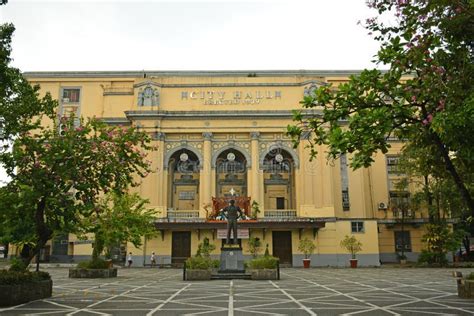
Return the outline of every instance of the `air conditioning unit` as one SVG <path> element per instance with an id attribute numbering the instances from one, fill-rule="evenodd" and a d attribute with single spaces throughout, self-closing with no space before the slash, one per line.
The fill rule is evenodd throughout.
<path id="1" fill-rule="evenodd" d="M 69 98 L 63 98 L 62 101 L 64 103 L 69 103 Z"/>
<path id="2" fill-rule="evenodd" d="M 385 210 L 387 209 L 387 205 L 383 202 L 380 202 L 378 205 L 378 209 L 381 210 Z"/>

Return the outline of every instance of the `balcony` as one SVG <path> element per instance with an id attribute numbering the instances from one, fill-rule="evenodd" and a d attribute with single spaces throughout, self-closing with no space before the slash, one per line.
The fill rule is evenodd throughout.
<path id="1" fill-rule="evenodd" d="M 296 210 L 268 210 L 264 211 L 264 217 L 267 218 L 296 218 L 297 216 L 297 214 Z"/>
<path id="2" fill-rule="evenodd" d="M 170 219 L 194 219 L 199 218 L 199 211 L 184 211 L 168 210 L 167 213 L 167 218 Z"/>

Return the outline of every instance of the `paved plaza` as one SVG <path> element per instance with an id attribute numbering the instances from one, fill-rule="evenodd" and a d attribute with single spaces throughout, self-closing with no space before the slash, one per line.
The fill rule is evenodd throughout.
<path id="1" fill-rule="evenodd" d="M 452 269 L 414 269 L 386 268 L 336 269 L 282 269 L 280 281 L 223 280 L 213 281 L 182 281 L 182 271 L 177 269 L 157 269 L 145 268 L 119 269 L 119 278 L 105 279 L 68 279 L 67 268 L 47 269 L 52 274 L 54 281 L 53 297 L 9 308 L 0 309 L 0 315 L 214 315 L 424 315 L 474 315 L 474 300 L 459 299 L 456 294 L 456 283 L 452 275 Z M 462 269 L 464 274 L 470 273 L 469 269 Z"/>

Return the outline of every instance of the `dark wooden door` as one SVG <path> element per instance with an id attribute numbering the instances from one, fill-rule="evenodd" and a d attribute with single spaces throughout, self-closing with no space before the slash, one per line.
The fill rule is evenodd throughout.
<path id="1" fill-rule="evenodd" d="M 182 265 L 186 259 L 191 256 L 191 232 L 185 231 L 181 232 L 172 232 L 172 258 L 171 263 L 174 265 Z"/>
<path id="2" fill-rule="evenodd" d="M 273 239 L 273 256 L 278 257 L 281 264 L 292 264 L 292 242 L 291 231 L 273 231 L 272 235 Z"/>

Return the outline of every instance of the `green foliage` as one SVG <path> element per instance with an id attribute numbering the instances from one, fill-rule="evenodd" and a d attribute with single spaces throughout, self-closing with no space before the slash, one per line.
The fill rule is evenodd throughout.
<path id="1" fill-rule="evenodd" d="M 423 249 L 418 258 L 418 264 L 428 266 L 446 266 L 448 263 L 448 261 L 445 253 L 437 253 Z"/>
<path id="2" fill-rule="evenodd" d="M 110 192 L 100 199 L 98 204 L 94 209 L 93 213 L 83 219 L 80 223 L 77 233 L 80 237 L 87 238 L 87 234 L 93 233 L 95 239 L 93 257 L 96 258 L 105 250 L 105 254 L 107 258 L 111 258 L 111 251 L 114 246 L 128 242 L 130 242 L 136 247 L 142 246 L 142 236 L 151 237 L 157 233 L 153 223 L 157 213 L 154 209 L 146 209 L 147 200 L 143 199 L 136 193 L 131 194 L 129 193 Z"/>
<path id="3" fill-rule="evenodd" d="M 9 271 L 13 271 L 18 272 L 26 271 L 28 267 L 24 262 L 16 257 L 12 257 L 10 260 L 10 266 Z"/>
<path id="4" fill-rule="evenodd" d="M 470 280 L 474 280 L 474 272 L 471 272 L 467 277 L 466 279 Z"/>
<path id="5" fill-rule="evenodd" d="M 201 257 L 210 258 L 210 253 L 216 249 L 214 248 L 216 248 L 214 244 L 210 244 L 209 240 L 210 239 L 206 237 L 202 240 L 204 241 L 198 245 L 198 248 L 196 254 L 197 257 Z"/>
<path id="6" fill-rule="evenodd" d="M 255 259 L 256 256 L 257 257 L 261 247 L 261 242 L 259 238 L 257 237 L 253 237 L 248 240 L 249 247 L 249 251 Z"/>
<path id="7" fill-rule="evenodd" d="M 186 268 L 189 269 L 193 269 L 206 270 L 219 267 L 220 261 L 218 260 L 213 260 L 208 257 L 202 256 L 195 256 L 188 258 L 186 261 Z"/>
<path id="8" fill-rule="evenodd" d="M 348 251 L 351 255 L 352 259 L 356 259 L 356 254 L 362 250 L 362 243 L 353 235 L 350 236 L 350 238 L 347 234 L 344 239 L 340 242 L 340 246 Z"/>
<path id="9" fill-rule="evenodd" d="M 276 269 L 278 265 L 278 260 L 280 259 L 270 256 L 262 256 L 253 259 L 247 262 L 247 267 L 250 269 Z"/>
<path id="10" fill-rule="evenodd" d="M 465 206 L 474 214 L 474 203 L 472 198 L 474 166 L 474 114 L 474 77 L 473 48 L 474 28 L 472 22 L 474 3 L 469 0 L 447 1 L 443 0 L 413 1 L 371 0 L 368 5 L 377 12 L 378 17 L 367 19 L 365 26 L 381 45 L 374 61 L 381 66 L 388 65 L 388 70 L 383 72 L 376 69 L 362 71 L 359 75 L 350 77 L 349 82 L 335 86 L 323 85 L 301 101 L 304 109 L 295 113 L 294 118 L 296 124 L 288 127 L 288 132 L 297 146 L 303 134 L 310 133 L 308 145 L 313 157 L 317 154 L 316 145 L 327 145 L 328 159 L 337 159 L 342 153 L 352 153 L 350 165 L 355 169 L 370 166 L 377 152 L 387 153 L 390 147 L 389 138 L 394 137 L 405 142 L 404 153 L 409 147 L 417 153 L 411 157 L 413 166 L 419 166 L 424 175 L 433 175 L 445 174 L 450 176 Z"/>
<path id="11" fill-rule="evenodd" d="M 259 213 L 261 212 L 258 202 L 256 202 L 255 200 L 253 201 L 251 206 L 252 210 L 251 218 L 253 219 L 257 219 Z"/>
<path id="12" fill-rule="evenodd" d="M 313 253 L 316 248 L 316 246 L 313 241 L 308 238 L 302 238 L 304 239 L 300 239 L 298 250 L 302 252 L 305 256 L 305 259 L 308 259 Z"/>
<path id="13" fill-rule="evenodd" d="M 20 271 L 0 270 L 0 285 L 9 285 L 29 283 L 52 279 L 51 278 L 50 275 L 46 272 L 41 271 L 37 272 L 24 271 Z"/>
<path id="14" fill-rule="evenodd" d="M 100 258 L 95 258 L 95 259 L 88 261 L 79 262 L 77 265 L 78 268 L 87 269 L 108 269 L 109 267 L 109 263 L 106 261 Z"/>
<path id="15" fill-rule="evenodd" d="M 464 233 L 461 231 L 452 231 L 445 221 L 441 221 L 426 225 L 426 233 L 423 235 L 422 240 L 427 248 L 422 251 L 418 260 L 419 263 L 424 263 L 432 265 L 439 265 L 443 266 L 447 264 L 446 254 L 450 251 L 456 251 L 460 244 Z"/>
<path id="16" fill-rule="evenodd" d="M 266 246 L 264 254 L 265 257 L 269 257 L 270 256 L 269 249 L 269 244 L 266 244 Z"/>

